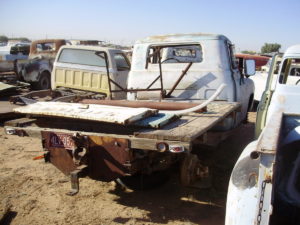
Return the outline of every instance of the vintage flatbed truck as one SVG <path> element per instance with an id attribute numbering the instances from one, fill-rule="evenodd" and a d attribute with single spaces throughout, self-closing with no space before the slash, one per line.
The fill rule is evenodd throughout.
<path id="1" fill-rule="evenodd" d="M 176 163 L 180 162 L 180 179 L 183 185 L 189 186 L 210 176 L 211 160 L 207 158 L 207 147 L 216 146 L 231 133 L 234 128 L 244 121 L 252 104 L 253 91 L 253 83 L 244 75 L 252 75 L 255 65 L 249 61 L 245 61 L 245 67 L 242 71 L 237 67 L 231 42 L 224 35 L 193 34 L 195 35 L 170 35 L 163 37 L 153 37 L 136 43 L 134 50 L 131 69 L 127 86 L 120 85 L 107 74 L 108 87 L 116 87 L 109 89 L 111 98 L 119 92 L 127 94 L 127 100 L 122 101 L 84 100 L 79 103 L 40 102 L 28 105 L 15 111 L 28 117 L 6 122 L 5 129 L 7 133 L 22 136 L 33 136 L 41 138 L 45 152 L 43 156 L 47 162 L 51 162 L 65 174 L 71 176 L 72 189 L 70 194 L 78 193 L 79 186 L 77 176 L 85 174 L 94 179 L 105 181 L 117 180 L 126 185 L 131 178 L 147 176 L 166 170 Z"/>
<path id="2" fill-rule="evenodd" d="M 159 129 L 149 128 L 143 128 L 136 126 L 127 126 L 101 122 L 62 118 L 50 117 L 42 117 L 22 118 L 6 122 L 5 127 L 7 134 L 36 137 L 41 139 L 45 153 L 45 161 L 53 164 L 66 175 L 76 176 L 82 166 L 87 166 L 87 173 L 90 177 L 104 181 L 111 181 L 127 175 L 138 173 L 150 174 L 155 171 L 167 169 L 170 165 L 188 155 L 193 156 L 192 152 L 198 144 L 209 145 L 215 145 L 225 138 L 229 133 L 223 132 L 211 132 L 210 129 L 222 123 L 227 118 L 233 118 L 236 112 L 240 110 L 240 104 L 236 103 L 212 103 L 207 106 L 207 113 L 192 113 L 183 116 Z M 197 179 L 208 176 L 208 164 L 201 164 L 198 159 L 188 157 L 187 162 L 182 161 L 181 178 L 182 183 L 186 185 L 190 185 Z M 72 179 L 74 193 L 78 190 L 77 178 Z"/>

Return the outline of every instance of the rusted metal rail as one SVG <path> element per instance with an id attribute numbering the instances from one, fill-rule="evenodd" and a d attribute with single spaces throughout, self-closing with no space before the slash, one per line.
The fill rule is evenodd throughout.
<path id="1" fill-rule="evenodd" d="M 101 100 L 89 99 L 85 99 L 81 101 L 80 102 L 80 103 L 89 104 L 97 104 L 115 106 L 129 107 L 136 108 L 142 107 L 154 109 L 163 110 L 181 110 L 191 108 L 196 106 L 199 104 L 193 103 L 189 103 L 169 102 L 162 102 L 142 101 L 137 101 L 117 100 Z M 206 107 L 198 111 L 196 112 L 204 112 L 206 111 Z"/>

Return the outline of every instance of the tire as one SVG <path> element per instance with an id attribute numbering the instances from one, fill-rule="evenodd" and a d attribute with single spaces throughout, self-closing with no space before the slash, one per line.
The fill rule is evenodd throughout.
<path id="1" fill-rule="evenodd" d="M 40 76 L 38 81 L 35 85 L 34 83 L 34 88 L 40 90 L 50 89 L 51 88 L 51 84 L 50 75 L 48 72 L 44 71 Z"/>

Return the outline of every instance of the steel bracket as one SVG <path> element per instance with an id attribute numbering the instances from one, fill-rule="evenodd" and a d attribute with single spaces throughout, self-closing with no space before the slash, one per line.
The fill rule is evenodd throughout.
<path id="1" fill-rule="evenodd" d="M 66 193 L 67 195 L 72 196 L 76 195 L 79 191 L 79 177 L 84 175 L 85 169 L 88 167 L 85 165 L 83 165 L 79 167 L 75 170 L 71 172 L 70 173 L 71 189 L 70 191 Z"/>

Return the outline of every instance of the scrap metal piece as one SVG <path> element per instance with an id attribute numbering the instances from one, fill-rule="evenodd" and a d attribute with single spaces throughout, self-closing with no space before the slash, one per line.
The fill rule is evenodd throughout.
<path id="1" fill-rule="evenodd" d="M 16 92 L 17 88 L 16 86 L 3 83 L 4 82 L 0 82 L 0 93 L 3 97 L 3 95 L 8 95 L 13 93 Z"/>

